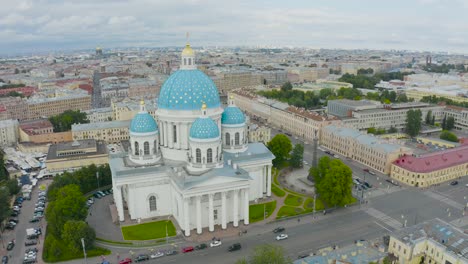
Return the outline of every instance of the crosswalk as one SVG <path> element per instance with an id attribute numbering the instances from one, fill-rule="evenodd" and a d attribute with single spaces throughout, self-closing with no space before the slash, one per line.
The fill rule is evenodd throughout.
<path id="1" fill-rule="evenodd" d="M 374 208 L 370 207 L 371 208 L 366 208 L 364 211 L 369 215 L 379 220 L 383 223 L 393 228 L 394 229 L 398 229 L 402 228 L 402 223 L 401 223 L 393 218 L 378 210 Z"/>
<path id="2" fill-rule="evenodd" d="M 424 194 L 430 197 L 447 204 L 448 205 L 456 208 L 460 210 L 463 210 L 464 208 L 463 204 L 457 202 L 447 197 L 435 192 L 431 190 L 427 191 L 425 191 Z"/>

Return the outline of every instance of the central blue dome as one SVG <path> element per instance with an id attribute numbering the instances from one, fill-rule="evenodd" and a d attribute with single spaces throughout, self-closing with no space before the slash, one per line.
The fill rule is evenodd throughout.
<path id="1" fill-rule="evenodd" d="M 204 118 L 197 118 L 192 125 L 190 129 L 190 136 L 191 138 L 202 139 L 207 139 L 216 138 L 220 135 L 218 126 L 217 125 L 211 118 L 206 117 Z"/>
<path id="2" fill-rule="evenodd" d="M 130 127 L 130 132 L 139 133 L 157 132 L 158 131 L 158 127 L 156 122 L 152 116 L 149 113 L 145 112 L 140 112 L 135 115 L 136 116 L 132 119 Z"/>
<path id="3" fill-rule="evenodd" d="M 172 110 L 199 110 L 203 102 L 207 105 L 207 108 L 215 108 L 220 107 L 220 99 L 217 87 L 211 79 L 201 71 L 196 69 L 194 70 L 179 70 L 170 75 L 163 85 L 160 92 L 158 102 L 158 108 Z"/>

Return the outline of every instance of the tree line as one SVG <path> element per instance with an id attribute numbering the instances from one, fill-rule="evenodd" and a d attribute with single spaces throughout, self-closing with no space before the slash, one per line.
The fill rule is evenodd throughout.
<path id="1" fill-rule="evenodd" d="M 425 96 L 419 101 L 423 102 L 435 104 L 441 103 L 442 102 L 448 105 L 450 105 L 468 108 L 468 102 L 458 102 L 448 98 L 444 97 L 438 97 L 434 95 L 432 96 Z"/>
<path id="2" fill-rule="evenodd" d="M 444 63 L 440 65 L 434 64 L 432 64 L 423 66 L 423 70 L 427 71 L 428 72 L 443 73 L 447 73 L 451 70 L 454 70 L 458 72 L 468 72 L 468 69 L 465 68 L 464 64 L 446 64 Z"/>
<path id="3" fill-rule="evenodd" d="M 50 117 L 49 120 L 52 124 L 54 128 L 54 132 L 63 132 L 71 130 L 72 125 L 77 123 L 81 124 L 85 123 L 89 123 L 89 120 L 87 118 L 87 114 L 78 110 L 67 110 L 62 113 L 58 115 Z"/>
<path id="4" fill-rule="evenodd" d="M 289 165 L 294 168 L 299 168 L 303 166 L 303 160 L 304 146 L 301 144 L 296 144 L 293 148 L 291 141 L 286 135 L 282 134 L 277 134 L 267 145 L 268 147 L 275 157 L 273 164 L 276 168 L 280 168 L 284 166 L 289 162 Z"/>
<path id="5" fill-rule="evenodd" d="M 356 88 L 375 89 L 375 85 L 381 81 L 399 80 L 403 80 L 406 75 L 414 74 L 414 72 L 397 72 L 377 73 L 372 76 L 366 76 L 370 73 L 369 69 L 360 69 L 357 75 L 346 73 L 341 76 L 337 81 L 351 83 Z"/>

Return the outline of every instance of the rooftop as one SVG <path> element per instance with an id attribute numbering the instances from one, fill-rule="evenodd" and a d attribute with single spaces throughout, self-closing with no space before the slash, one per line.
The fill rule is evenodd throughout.
<path id="1" fill-rule="evenodd" d="M 36 120 L 23 122 L 20 124 L 20 128 L 26 133 L 29 135 L 33 135 L 36 134 L 35 130 L 40 129 L 53 128 L 53 126 L 51 122 L 47 119 L 43 119 L 41 120 Z"/>
<path id="2" fill-rule="evenodd" d="M 77 157 L 84 157 L 92 155 L 100 155 L 107 154 L 107 150 L 106 146 L 103 142 L 92 139 L 88 139 L 84 140 L 80 140 L 76 141 L 59 143 L 50 145 L 49 150 L 47 156 L 47 160 L 50 161 L 56 159 L 60 159 L 70 157 L 76 158 Z"/>
<path id="3" fill-rule="evenodd" d="M 341 99 L 337 100 L 331 100 L 327 102 L 330 103 L 337 103 L 346 105 L 351 106 L 357 107 L 362 106 L 377 106 L 378 104 L 378 102 L 374 102 L 366 100 L 354 100 L 344 99 Z"/>
<path id="4" fill-rule="evenodd" d="M 72 132 L 86 131 L 93 130 L 107 129 L 118 128 L 125 128 L 123 127 L 129 128 L 130 126 L 131 120 L 125 120 L 123 121 L 115 121 L 103 122 L 93 123 L 77 124 L 73 124 L 72 127 Z"/>

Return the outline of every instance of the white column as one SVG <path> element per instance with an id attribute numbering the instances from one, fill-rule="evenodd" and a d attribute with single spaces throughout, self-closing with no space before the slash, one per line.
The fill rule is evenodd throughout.
<path id="1" fill-rule="evenodd" d="M 123 203 L 121 187 L 119 186 L 115 186 L 114 185 L 113 190 L 114 201 L 116 205 L 119 218 L 119 221 L 124 221 L 124 214 Z"/>
<path id="2" fill-rule="evenodd" d="M 260 194 L 262 198 L 264 193 L 265 194 L 267 190 L 266 185 L 266 177 L 267 173 L 266 170 L 266 166 L 263 166 L 262 169 L 262 177 L 260 177 L 260 181 L 259 183 L 261 187 L 260 186 L 261 192 Z"/>
<path id="3" fill-rule="evenodd" d="M 175 124 L 177 125 L 176 130 L 176 137 L 177 139 L 176 148 L 179 149 L 181 148 L 181 133 L 180 133 L 182 128 L 180 123 Z"/>
<path id="4" fill-rule="evenodd" d="M 173 136 L 173 123 L 169 122 L 168 123 L 169 129 L 169 133 L 168 137 L 169 147 L 172 148 L 174 147 Z"/>
<path id="5" fill-rule="evenodd" d="M 226 192 L 222 192 L 221 194 L 222 202 L 222 206 L 221 211 L 222 209 L 221 215 L 222 225 L 222 229 L 226 229 L 227 227 L 227 223 L 226 210 L 227 212 L 226 203 Z"/>
<path id="6" fill-rule="evenodd" d="M 165 147 L 169 147 L 168 140 L 169 131 L 168 127 L 168 123 L 166 120 L 164 123 L 164 141 L 165 139 L 164 145 Z"/>
<path id="7" fill-rule="evenodd" d="M 249 189 L 245 188 L 247 189 L 244 189 L 244 224 L 247 225 L 249 224 Z"/>
<path id="8" fill-rule="evenodd" d="M 189 210 L 189 198 L 184 198 L 184 228 L 185 236 L 190 236 L 190 227 Z"/>
<path id="9" fill-rule="evenodd" d="M 209 219 L 209 231 L 212 232 L 214 231 L 214 213 L 213 202 L 213 198 L 214 194 L 209 194 L 209 213 L 208 217 Z"/>
<path id="10" fill-rule="evenodd" d="M 233 226 L 236 227 L 238 226 L 238 219 L 239 213 L 238 204 L 239 200 L 238 195 L 238 190 L 234 190 L 233 193 Z"/>
<path id="11" fill-rule="evenodd" d="M 272 179 L 270 178 L 272 178 L 271 173 L 271 169 L 269 165 L 267 165 L 267 196 L 270 197 L 271 195 L 271 183 Z"/>
<path id="12" fill-rule="evenodd" d="M 201 234 L 202 232 L 202 223 L 201 218 L 202 220 L 201 203 L 201 196 L 197 196 L 196 198 L 196 202 L 197 220 L 197 234 Z"/>

